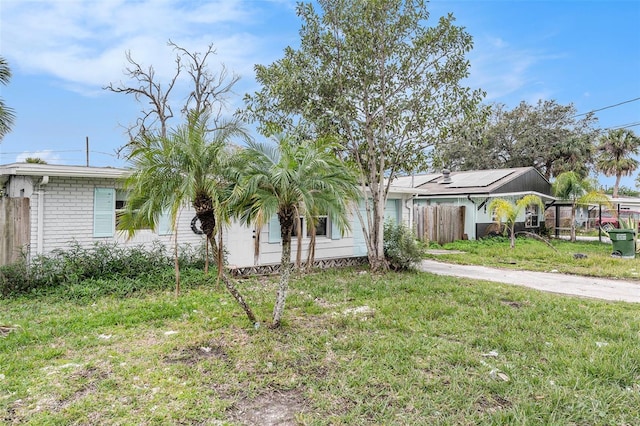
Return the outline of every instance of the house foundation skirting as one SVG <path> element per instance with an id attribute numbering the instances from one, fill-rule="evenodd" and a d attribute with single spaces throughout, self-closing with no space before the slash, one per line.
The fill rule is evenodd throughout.
<path id="1" fill-rule="evenodd" d="M 366 265 L 368 262 L 368 257 L 351 257 L 347 258 L 334 258 L 315 260 L 313 265 L 313 269 L 323 269 L 351 267 Z M 270 265 L 266 265 L 230 268 L 232 275 L 236 277 L 243 277 L 255 275 L 270 275 L 280 273 L 281 268 L 281 264 L 272 264 Z"/>

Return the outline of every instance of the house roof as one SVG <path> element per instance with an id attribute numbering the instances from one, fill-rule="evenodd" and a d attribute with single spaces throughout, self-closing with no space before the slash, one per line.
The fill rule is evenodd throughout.
<path id="1" fill-rule="evenodd" d="M 437 173 L 399 177 L 392 182 L 391 187 L 414 188 L 416 194 L 430 196 L 486 195 L 511 193 L 516 194 L 521 194 L 529 192 L 536 193 L 551 198 L 551 186 L 548 180 L 541 175 L 538 170 L 533 167 L 519 167 L 502 169 L 450 172 L 448 178 L 442 173 Z"/>
<path id="2" fill-rule="evenodd" d="M 6 181 L 9 176 L 32 176 L 77 177 L 117 178 L 125 177 L 131 170 L 109 167 L 92 167 L 28 163 L 13 163 L 0 166 L 0 173 L 1 181 Z"/>

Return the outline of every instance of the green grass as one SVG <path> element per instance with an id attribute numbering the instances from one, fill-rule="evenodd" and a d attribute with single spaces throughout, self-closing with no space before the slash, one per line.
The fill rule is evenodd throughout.
<path id="1" fill-rule="evenodd" d="M 458 241 L 443 245 L 444 249 L 463 251 L 463 254 L 427 255 L 428 258 L 454 263 L 480 265 L 522 270 L 543 271 L 553 271 L 587 276 L 604 277 L 633 280 L 640 280 L 640 258 L 632 259 L 615 258 L 611 256 L 612 248 L 611 243 L 589 242 L 577 242 L 573 243 L 563 240 L 550 240 L 552 248 L 540 241 L 529 238 L 518 238 L 514 249 L 510 248 L 508 240 L 501 238 L 495 238 L 472 241 Z M 586 254 L 586 258 L 574 258 L 575 253 Z"/>
<path id="2" fill-rule="evenodd" d="M 640 306 L 571 298 L 509 286 L 416 273 L 374 275 L 356 270 L 321 272 L 293 280 L 282 329 L 252 328 L 241 311 L 224 291 L 193 272 L 182 296 L 175 300 L 169 276 L 164 289 L 142 291 L 126 297 L 107 295 L 68 297 L 64 291 L 2 300 L 0 325 L 15 325 L 15 329 L 0 340 L 0 423 L 15 424 L 264 424 L 270 413 L 290 414 L 285 420 L 314 425 L 341 424 L 507 425 L 609 425 L 636 424 L 640 416 Z M 276 284 L 272 279 L 250 279 L 238 283 L 258 315 L 265 320 L 270 317 Z"/>

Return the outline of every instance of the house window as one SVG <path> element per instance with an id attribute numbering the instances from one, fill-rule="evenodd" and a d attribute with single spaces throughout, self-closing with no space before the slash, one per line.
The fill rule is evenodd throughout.
<path id="1" fill-rule="evenodd" d="M 335 226 L 332 223 L 327 216 L 318 216 L 315 228 L 316 236 L 330 237 L 335 240 L 342 238 L 341 231 Z M 268 224 L 269 234 L 269 243 L 277 243 L 281 242 L 280 234 L 281 234 L 279 221 L 277 215 L 273 215 Z M 304 218 L 301 218 L 302 229 L 303 231 L 302 237 L 307 238 L 312 234 L 308 223 L 305 228 Z M 291 234 L 292 238 L 297 238 L 298 232 L 297 219 L 295 219 L 293 228 Z"/>
<path id="2" fill-rule="evenodd" d="M 294 222 L 291 234 L 292 237 L 297 237 L 298 235 L 298 222 L 297 218 L 293 220 L 295 221 Z M 300 218 L 301 229 L 304 230 L 304 218 Z M 304 237 L 305 235 L 303 234 L 302 236 Z"/>
<path id="3" fill-rule="evenodd" d="M 536 205 L 527 206 L 525 213 L 525 228 L 537 228 L 540 226 L 539 221 L 539 207 Z"/>
<path id="4" fill-rule="evenodd" d="M 126 207 L 128 194 L 123 190 L 117 190 L 113 188 L 94 188 L 94 237 L 112 237 L 114 236 Z M 163 212 L 160 216 L 156 227 L 159 235 L 168 235 L 172 233 L 168 212 Z M 138 226 L 136 230 L 150 229 L 150 226 Z"/>
<path id="5" fill-rule="evenodd" d="M 125 211 L 128 199 L 128 192 L 124 190 L 117 189 L 115 195 L 115 212 L 116 230 L 120 229 L 119 225 L 120 225 L 121 218 Z M 151 227 L 147 225 L 141 225 L 137 227 L 136 226 L 136 230 L 150 229 Z"/>
<path id="6" fill-rule="evenodd" d="M 315 228 L 315 232 L 316 236 L 327 236 L 328 220 L 327 216 L 320 216 L 318 217 L 317 218 L 317 222 Z"/>
<path id="7" fill-rule="evenodd" d="M 127 203 L 127 193 L 122 190 L 116 190 L 115 201 L 115 211 L 116 229 L 119 229 L 120 220 L 122 215 L 124 214 L 124 210 Z"/>

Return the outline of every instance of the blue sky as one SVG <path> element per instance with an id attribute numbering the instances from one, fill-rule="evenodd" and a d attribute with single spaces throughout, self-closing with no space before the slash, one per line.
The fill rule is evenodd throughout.
<path id="1" fill-rule="evenodd" d="M 124 126 L 136 120 L 140 108 L 131 96 L 104 91 L 101 87 L 124 80 L 125 50 L 145 66 L 153 64 L 159 76 L 168 78 L 173 70 L 174 53 L 165 45 L 169 39 L 193 51 L 203 51 L 212 42 L 218 51 L 211 64 L 214 70 L 222 63 L 241 76 L 234 107 L 240 106 L 243 93 L 257 90 L 253 70 L 254 64 L 268 64 L 279 58 L 287 45 L 298 46 L 300 21 L 295 14 L 295 2 L 283 0 L 215 1 L 139 0 L 3 0 L 0 4 L 0 54 L 9 61 L 13 74 L 10 84 L 0 88 L 2 99 L 16 111 L 17 120 L 13 130 L 0 144 L 0 163 L 19 161 L 29 156 L 37 156 L 55 164 L 86 164 L 85 137 L 89 137 L 91 166 L 125 166 L 115 155 L 115 150 L 127 141 Z M 634 100 L 596 113 L 601 129 L 636 124 L 630 128 L 640 135 L 640 9 L 640 0 L 620 1 L 435 1 L 429 3 L 433 21 L 450 11 L 473 37 L 475 46 L 470 55 L 471 75 L 466 84 L 487 91 L 486 102 L 501 102 L 513 107 L 523 100 L 533 104 L 540 99 L 553 99 L 562 104 L 573 103 L 581 114 Z M 633 187 L 633 178 L 626 178 L 622 184 Z M 606 184 L 613 180 L 600 178 Z"/>

